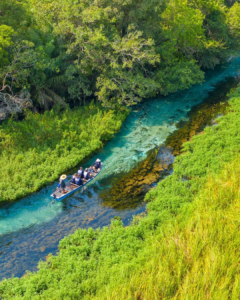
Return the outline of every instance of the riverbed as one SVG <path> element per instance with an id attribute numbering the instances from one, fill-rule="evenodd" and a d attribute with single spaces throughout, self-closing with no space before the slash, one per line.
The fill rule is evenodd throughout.
<path id="1" fill-rule="evenodd" d="M 67 198 L 62 202 L 51 201 L 50 195 L 57 182 L 13 204 L 8 204 L 0 209 L 0 279 L 14 275 L 20 277 L 28 270 L 36 272 L 39 259 L 44 260 L 49 253 L 57 254 L 59 240 L 73 232 L 78 228 L 101 227 L 108 225 L 115 216 L 121 217 L 125 226 L 130 223 L 133 215 L 145 213 L 146 207 L 144 200 L 145 194 L 161 180 L 173 172 L 172 166 L 175 156 L 180 154 L 182 143 L 192 138 L 192 136 L 201 132 L 205 126 L 215 126 L 219 116 L 225 112 L 227 104 L 227 93 L 239 83 L 240 58 L 206 73 L 206 80 L 203 84 L 194 86 L 186 91 L 179 92 L 164 98 L 152 99 L 134 107 L 120 130 L 111 141 L 109 141 L 100 152 L 83 165 L 88 167 L 98 156 L 103 162 L 103 170 L 96 179 L 89 186 Z M 69 177 L 79 166 L 72 170 L 68 170 Z"/>

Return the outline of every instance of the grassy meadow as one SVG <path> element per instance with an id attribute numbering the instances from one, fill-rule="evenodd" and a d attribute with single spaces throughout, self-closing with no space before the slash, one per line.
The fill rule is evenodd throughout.
<path id="1" fill-rule="evenodd" d="M 114 133 L 119 130 L 123 121 L 129 112 L 125 109 L 115 111 L 102 108 L 101 105 L 90 104 L 89 106 L 80 107 L 59 113 L 58 111 L 47 111 L 43 114 L 35 113 L 29 113 L 23 121 L 15 121 L 11 119 L 3 123 L 0 127 L 0 201 L 11 201 L 36 191 L 47 184 L 52 182 L 58 178 L 60 174 L 75 166 L 85 158 L 90 155 L 103 146 L 103 143 L 113 137 Z"/>

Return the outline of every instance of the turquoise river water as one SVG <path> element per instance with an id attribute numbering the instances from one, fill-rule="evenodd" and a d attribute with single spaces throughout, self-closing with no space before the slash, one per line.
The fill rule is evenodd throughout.
<path id="1" fill-rule="evenodd" d="M 98 154 L 83 165 L 89 166 L 98 156 L 103 162 L 103 170 L 95 180 L 86 188 L 68 197 L 62 202 L 55 202 L 50 199 L 50 194 L 57 184 L 56 182 L 31 195 L 12 204 L 7 204 L 0 208 L 0 279 L 14 275 L 20 277 L 28 270 L 33 271 L 37 270 L 38 261 L 45 258 L 48 254 L 57 252 L 59 240 L 69 234 L 74 232 L 77 228 L 100 227 L 108 225 L 114 216 L 120 216 L 126 226 L 130 223 L 133 215 L 139 214 L 145 211 L 144 194 L 157 183 L 155 182 L 144 186 L 141 193 L 136 196 L 129 193 L 121 203 L 121 196 L 118 200 L 118 206 L 108 200 L 110 191 L 125 176 L 129 174 L 148 158 L 152 150 L 164 144 L 167 138 L 179 128 L 178 124 L 188 120 L 191 113 L 200 103 L 212 101 L 212 105 L 224 96 L 230 88 L 236 86 L 239 81 L 240 67 L 240 57 L 207 73 L 206 80 L 203 84 L 194 86 L 188 90 L 176 93 L 167 97 L 156 99 L 151 99 L 133 108 L 130 114 L 124 123 L 119 133 L 100 150 Z M 162 160 L 166 159 L 172 163 L 174 159 L 173 155 L 161 148 L 157 159 Z M 172 172 L 171 168 L 164 171 L 163 176 L 156 181 Z M 68 175 L 72 174 L 76 170 L 69 170 Z"/>

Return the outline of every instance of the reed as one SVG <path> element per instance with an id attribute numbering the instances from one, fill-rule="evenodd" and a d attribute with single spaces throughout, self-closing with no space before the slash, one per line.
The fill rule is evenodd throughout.
<path id="1" fill-rule="evenodd" d="M 114 133 L 119 130 L 123 121 L 129 112 L 125 109 L 117 111 L 107 110 L 98 105 L 91 105 L 87 106 L 65 111 L 61 113 L 57 111 L 48 111 L 43 114 L 33 113 L 29 113 L 23 121 L 19 122 L 9 120 L 3 124 L 0 128 L 0 201 L 12 201 L 31 193 L 52 182 L 58 178 L 60 174 L 80 163 L 84 158 L 90 155 L 103 146 L 103 143 L 113 137 Z"/>
<path id="2" fill-rule="evenodd" d="M 111 282 L 100 290 L 96 299 L 130 299 L 225 299 L 240 299 L 239 281 L 240 277 L 240 251 L 239 247 L 240 239 L 239 233 L 240 219 L 240 160 L 239 155 L 235 161 L 227 164 L 221 174 L 209 177 L 204 188 L 194 200 L 192 217 L 188 218 L 183 210 L 179 217 L 171 221 L 162 228 L 156 231 L 155 235 L 147 239 L 144 247 L 137 261 L 145 263 L 130 273 L 126 266 L 121 269 L 116 276 L 111 277 Z"/>
<path id="3" fill-rule="evenodd" d="M 240 149 L 239 138 L 240 116 L 240 87 L 231 96 L 229 112 L 218 121 L 218 126 L 205 129 L 204 133 L 195 137 L 184 146 L 184 153 L 180 155 L 174 164 L 174 173 L 158 184 L 157 188 L 147 194 L 148 212 L 146 217 L 136 216 L 130 226 L 124 227 L 120 220 L 113 220 L 109 226 L 94 231 L 91 227 L 87 230 L 80 229 L 60 241 L 58 256 L 49 255 L 47 261 L 39 263 L 39 271 L 35 273 L 28 273 L 21 279 L 13 278 L 0 282 L 0 298 L 5 299 L 132 299 L 239 299 L 239 244 L 240 208 L 239 191 L 240 159 L 238 153 Z"/>

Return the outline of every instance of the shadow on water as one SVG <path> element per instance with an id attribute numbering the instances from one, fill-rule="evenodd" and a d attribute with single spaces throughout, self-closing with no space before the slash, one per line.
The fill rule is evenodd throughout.
<path id="1" fill-rule="evenodd" d="M 194 135 L 200 133 L 204 127 L 212 124 L 215 115 L 224 113 L 227 105 L 226 95 L 229 90 L 237 85 L 239 78 L 235 76 L 238 72 L 240 60 L 235 63 L 229 64 L 207 75 L 207 82 L 202 85 L 195 86 L 187 91 L 178 93 L 162 99 L 152 99 L 139 106 L 135 107 L 124 124 L 121 130 L 98 154 L 104 163 L 103 170 L 97 179 L 91 185 L 67 198 L 62 202 L 52 203 L 49 197 L 50 193 L 56 186 L 56 182 L 40 191 L 29 196 L 14 204 L 6 205 L 0 209 L 0 278 L 7 277 L 14 275 L 20 277 L 28 270 L 35 271 L 38 261 L 45 258 L 49 253 L 56 254 L 59 241 L 65 236 L 74 232 L 77 228 L 100 227 L 108 225 L 114 216 L 120 216 L 125 225 L 129 224 L 133 216 L 145 212 L 145 204 L 143 200 L 146 192 L 155 186 L 157 182 L 172 173 L 172 166 L 175 156 L 180 153 L 182 143 L 190 139 Z M 95 155 L 86 165 L 91 163 L 96 159 Z M 72 170 L 68 173 L 72 173 L 76 170 Z"/>

